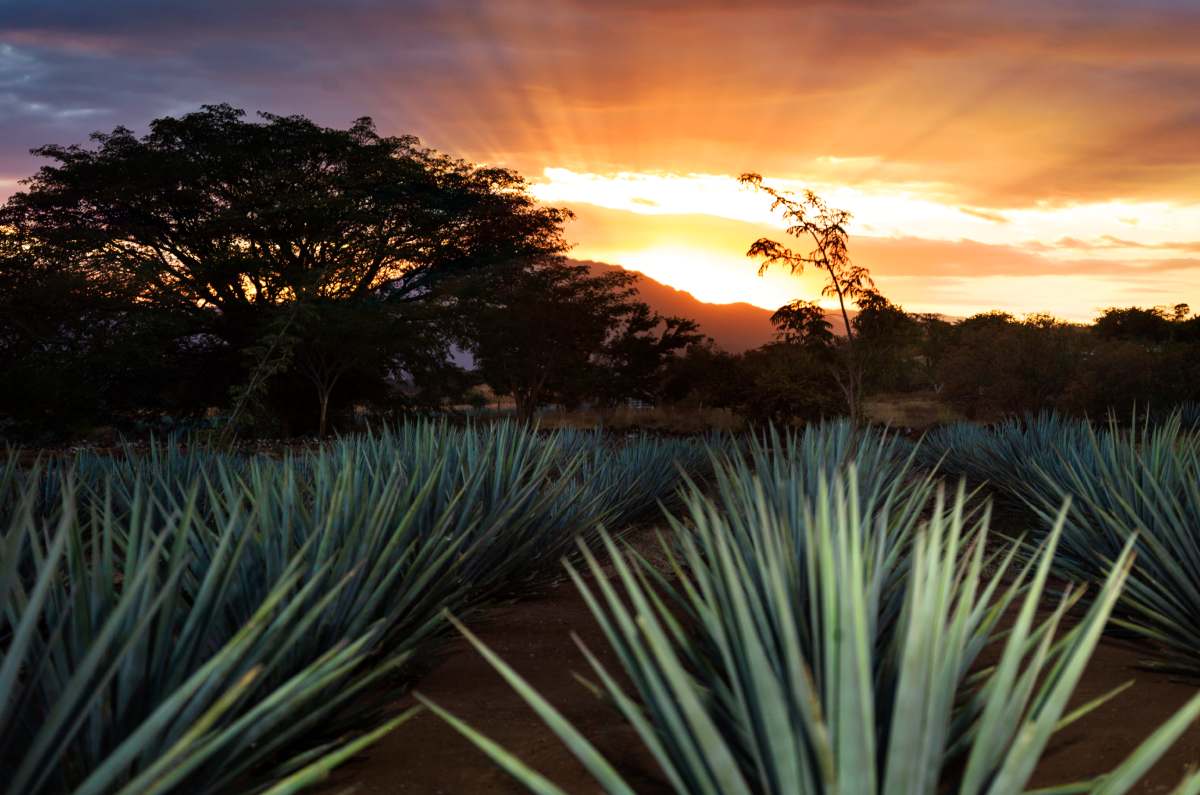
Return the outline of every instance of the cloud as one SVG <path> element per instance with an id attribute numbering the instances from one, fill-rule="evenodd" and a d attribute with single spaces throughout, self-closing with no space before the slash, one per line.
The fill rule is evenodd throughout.
<path id="1" fill-rule="evenodd" d="M 1000 224 L 1005 224 L 1011 221 L 1000 213 L 965 207 L 959 207 L 960 211 L 968 215 L 995 223 Z"/>
<path id="2" fill-rule="evenodd" d="M 884 294 L 913 311 L 943 311 L 961 315 L 995 307 L 1019 313 L 1042 311 L 1073 319 L 1089 319 L 1100 306 L 1131 304 L 1136 290 L 1139 302 L 1174 303 L 1181 297 L 1200 305 L 1200 241 L 1174 244 L 1170 248 L 1147 245 L 1141 255 L 1106 259 L 1068 241 L 1063 245 L 990 244 L 972 240 L 935 240 L 916 237 L 878 237 L 859 235 L 851 237 L 850 250 L 854 262 L 868 266 Z M 765 280 L 750 277 L 757 264 L 743 256 L 750 242 L 761 236 L 780 238 L 780 230 L 766 225 L 704 215 L 646 214 L 575 203 L 577 219 L 568 228 L 568 236 L 578 243 L 578 256 L 629 265 L 711 302 L 745 300 L 772 309 L 799 295 L 818 296 L 821 277 L 812 271 L 798 279 L 773 270 Z M 660 252 L 658 257 L 641 258 L 645 251 Z"/>
<path id="3" fill-rule="evenodd" d="M 416 132 L 443 149 L 536 171 L 545 166 L 738 173 L 746 169 L 805 179 L 805 164 L 827 157 L 829 174 L 848 184 L 921 180 L 942 184 L 961 203 L 981 213 L 1044 201 L 1065 202 L 1110 197 L 1196 198 L 1200 183 L 1200 117 L 1190 111 L 1200 77 L 1200 9 L 1182 2 L 991 2 L 829 0 L 800 4 L 778 0 L 648 0 L 610 2 L 510 0 L 262 0 L 258 2 L 165 0 L 8 0 L 0 27 L 0 38 L 21 61 L 20 83 L 3 87 L 1 173 L 10 177 L 30 145 L 82 139 L 93 127 L 119 123 L 137 127 L 157 115 L 213 100 L 310 115 L 334 124 L 368 113 L 393 132 Z"/>

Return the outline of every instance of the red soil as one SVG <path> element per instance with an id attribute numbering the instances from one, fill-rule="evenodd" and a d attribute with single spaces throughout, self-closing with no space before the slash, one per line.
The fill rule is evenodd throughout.
<path id="1" fill-rule="evenodd" d="M 473 629 L 610 758 L 638 793 L 670 792 L 654 762 L 628 725 L 573 678 L 573 671 L 590 677 L 590 668 L 569 637 L 574 630 L 613 672 L 620 669 L 585 604 L 568 582 L 512 607 L 495 610 Z M 1030 789 L 1089 778 L 1111 769 L 1195 692 L 1195 686 L 1138 667 L 1137 649 L 1106 639 L 1097 649 L 1071 705 L 1082 704 L 1133 678 L 1134 686 L 1055 736 L 1031 782 Z M 584 769 L 521 699 L 467 643 L 454 641 L 444 661 L 418 683 L 417 690 L 478 729 L 570 793 L 594 793 L 600 790 Z M 352 785 L 360 793 L 437 793 L 473 795 L 526 792 L 437 716 L 424 712 L 395 730 L 362 756 L 342 767 L 323 791 L 333 793 Z M 1192 726 L 1135 790 L 1149 794 L 1171 790 L 1189 766 L 1200 761 L 1200 727 Z"/>

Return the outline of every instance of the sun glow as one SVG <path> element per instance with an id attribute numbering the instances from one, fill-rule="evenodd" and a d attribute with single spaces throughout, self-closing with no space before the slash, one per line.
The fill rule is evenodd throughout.
<path id="1" fill-rule="evenodd" d="M 729 303 L 742 301 L 773 310 L 781 304 L 780 295 L 815 294 L 821 289 L 814 273 L 797 278 L 781 272 L 767 274 L 762 278 L 754 278 L 754 264 L 723 251 L 691 246 L 685 244 L 671 245 L 667 244 L 629 250 L 580 251 L 586 258 L 618 263 L 644 274 L 655 280 L 689 292 L 698 299 L 710 303 Z"/>
<path id="2" fill-rule="evenodd" d="M 913 310 L 970 313 L 988 307 L 1020 312 L 1049 311 L 1070 319 L 1089 319 L 1102 306 L 1135 303 L 1171 303 L 1188 297 L 1200 304 L 1200 242 L 1193 239 L 1200 226 L 1200 204 L 1116 200 L 1003 208 L 979 208 L 955 203 L 946 185 L 914 182 L 852 186 L 768 177 L 769 183 L 788 190 L 811 188 L 831 204 L 853 212 L 851 253 L 873 271 L 884 292 Z M 797 278 L 778 272 L 756 279 L 754 265 L 743 256 L 748 245 L 759 236 L 781 236 L 783 225 L 766 198 L 728 175 L 625 172 L 600 174 L 547 167 L 531 189 L 541 201 L 573 207 L 580 219 L 567 231 L 578 243 L 576 256 L 624 265 L 711 302 L 745 301 L 772 309 L 799 295 L 815 298 L 821 286 L 817 273 Z"/>

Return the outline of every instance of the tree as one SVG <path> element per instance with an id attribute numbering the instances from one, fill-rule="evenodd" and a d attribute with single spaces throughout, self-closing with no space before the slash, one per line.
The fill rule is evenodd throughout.
<path id="1" fill-rule="evenodd" d="M 1081 343 L 1084 334 L 1081 328 L 1044 315 L 1032 315 L 1022 321 L 1005 312 L 988 312 L 973 316 L 957 323 L 954 328 L 954 341 L 942 364 L 940 379 L 945 385 L 946 397 L 969 417 L 983 419 L 1065 406 L 1084 360 Z"/>
<path id="2" fill-rule="evenodd" d="M 719 348 L 710 337 L 688 345 L 679 355 L 669 358 L 662 378 L 659 396 L 664 402 L 700 408 L 708 407 L 729 408 L 738 404 L 741 396 L 740 386 L 730 374 L 737 372 L 739 358 Z"/>
<path id="3" fill-rule="evenodd" d="M 955 333 L 953 324 L 937 314 L 925 313 L 914 316 L 920 330 L 917 345 L 916 367 L 925 386 L 932 389 L 936 393 L 940 393 L 944 386 L 941 376 L 943 364 L 953 345 Z"/>
<path id="4" fill-rule="evenodd" d="M 306 310 L 299 316 L 296 331 L 299 342 L 293 354 L 296 371 L 314 390 L 319 413 L 318 435 L 323 438 L 327 431 L 331 405 L 337 385 L 355 377 L 370 379 L 387 370 L 391 351 L 390 340 L 397 331 L 397 319 L 384 302 L 375 297 L 353 301 L 321 301 L 309 305 L 297 304 Z"/>
<path id="5" fill-rule="evenodd" d="M 915 381 L 916 371 L 915 362 L 921 329 L 917 320 L 872 287 L 862 291 L 857 300 L 859 311 L 852 323 L 857 342 L 859 362 L 864 374 L 864 384 L 869 388 L 881 390 L 902 390 L 910 388 Z"/>
<path id="6" fill-rule="evenodd" d="M 1173 318 L 1160 308 L 1147 309 L 1139 307 L 1116 308 L 1111 307 L 1104 310 L 1094 322 L 1093 331 L 1099 338 L 1113 340 L 1139 341 L 1149 343 L 1162 343 L 1167 341 L 1171 336 Z M 1187 305 L 1181 305 L 1185 318 Z"/>
<path id="7" fill-rule="evenodd" d="M 772 199 L 771 211 L 780 210 L 787 224 L 786 233 L 812 244 L 808 252 L 793 249 L 769 238 L 760 238 L 750 246 L 746 256 L 760 259 L 759 275 L 764 273 L 773 265 L 783 265 L 795 274 L 801 273 L 806 266 L 815 266 L 823 272 L 827 281 L 821 293 L 828 297 L 836 297 L 847 333 L 846 365 L 840 374 L 839 381 L 852 421 L 857 423 L 860 415 L 862 370 L 856 356 L 855 336 L 848 313 L 847 302 L 855 302 L 875 286 L 868 270 L 853 263 L 848 255 L 848 233 L 846 227 L 852 215 L 847 211 L 832 208 L 810 190 L 798 197 L 765 184 L 760 174 L 746 173 L 739 178 L 742 183 L 767 193 Z"/>
<path id="8" fill-rule="evenodd" d="M 219 366 L 220 352 L 208 336 L 183 334 L 179 323 L 131 300 L 130 293 L 121 284 L 99 283 L 75 262 L 52 256 L 39 242 L 11 228 L 0 228 L 0 370 L 4 375 L 4 389 L 0 390 L 0 434 L 35 441 L 56 441 L 83 434 L 98 425 L 111 425 L 122 408 L 139 407 L 137 420 L 156 412 L 170 412 L 190 400 L 218 398 L 224 393 L 201 382 L 184 387 L 170 373 Z"/>
<path id="9" fill-rule="evenodd" d="M 737 403 L 740 413 L 749 419 L 762 422 L 787 423 L 797 419 L 816 420 L 836 412 L 838 401 L 834 370 L 829 367 L 826 355 L 819 349 L 804 345 L 775 342 L 742 354 L 732 377 L 741 388 Z"/>
<path id="10" fill-rule="evenodd" d="M 824 311 L 817 303 L 800 299 L 796 299 L 775 311 L 770 317 L 770 321 L 776 330 L 776 338 L 781 342 L 798 344 L 819 348 L 831 348 L 835 341 L 831 323 L 826 319 Z"/>
<path id="11" fill-rule="evenodd" d="M 595 360 L 598 375 L 595 396 L 610 406 L 626 400 L 656 401 L 661 395 L 667 369 L 678 353 L 703 340 L 695 321 L 677 316 L 662 316 L 651 311 L 645 303 L 635 301 L 630 304 L 625 314 L 611 331 L 608 340 Z"/>
<path id="12" fill-rule="evenodd" d="M 378 300 L 393 313 L 404 314 L 413 306 L 450 301 L 445 285 L 462 275 L 565 251 L 562 224 L 569 213 L 536 204 L 519 175 L 503 169 L 477 167 L 424 148 L 414 136 L 382 137 L 366 117 L 344 129 L 324 128 L 303 117 L 263 114 L 253 123 L 229 105 L 212 105 L 182 116 L 156 119 L 141 138 L 124 127 L 94 135 L 92 148 L 48 146 L 34 151 L 51 160 L 0 211 L 0 226 L 36 243 L 48 259 L 67 264 L 86 280 L 88 291 L 121 296 L 126 308 L 173 319 L 180 340 L 204 337 L 232 352 L 221 360 L 234 363 L 232 370 L 175 374 L 193 381 L 228 386 L 247 377 L 239 353 L 260 344 L 273 332 L 278 306 Z M 450 338 L 435 324 L 409 324 L 436 339 L 446 351 Z M 395 356 L 427 344 L 393 339 Z M 333 333 L 324 322 L 313 333 Z"/>
<path id="13" fill-rule="evenodd" d="M 538 406 L 549 401 L 573 406 L 591 398 L 612 403 L 626 398 L 650 398 L 663 377 L 666 361 L 674 352 L 699 339 L 693 321 L 660 317 L 635 298 L 637 274 L 618 271 L 593 276 L 588 266 L 571 263 L 561 258 L 550 258 L 507 269 L 503 275 L 476 286 L 464 307 L 473 327 L 468 342 L 482 378 L 498 392 L 512 394 L 519 418 L 529 420 Z"/>

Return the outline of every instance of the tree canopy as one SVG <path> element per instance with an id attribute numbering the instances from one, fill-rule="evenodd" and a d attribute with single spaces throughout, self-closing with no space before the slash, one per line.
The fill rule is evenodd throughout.
<path id="1" fill-rule="evenodd" d="M 343 333 L 331 327 L 356 315 L 327 308 L 332 304 L 363 304 L 365 312 L 384 321 L 370 337 L 374 349 L 386 342 L 394 373 L 405 371 L 405 358 L 433 346 L 445 353 L 453 337 L 453 320 L 412 306 L 450 303 L 454 281 L 477 271 L 556 256 L 568 248 L 561 229 L 568 212 L 538 204 L 517 174 L 506 169 L 477 166 L 437 153 L 410 136 L 381 136 L 367 117 L 344 129 L 323 127 L 304 117 L 263 114 L 255 121 L 229 105 L 211 105 L 181 116 L 156 119 L 142 137 L 123 127 L 93 135 L 91 146 L 46 146 L 34 151 L 49 161 L 0 210 L 0 284 L 5 284 L 0 352 L 27 357 L 30 337 L 67 346 L 71 366 L 83 367 L 103 313 L 106 337 L 129 341 L 151 326 L 154 348 L 142 356 L 160 362 L 182 349 L 200 352 L 176 377 L 195 382 L 198 404 L 210 404 L 214 384 L 223 391 L 248 378 L 245 350 L 279 350 L 262 341 L 285 325 L 278 316 L 293 305 L 318 305 L 321 323 L 291 324 L 288 334 L 305 350 L 314 350 L 316 338 L 364 339 L 363 333 Z M 60 299 L 38 318 L 18 305 L 40 292 Z M 389 308 L 383 315 L 366 311 L 379 305 Z M 64 333 L 45 333 L 50 324 Z"/>

